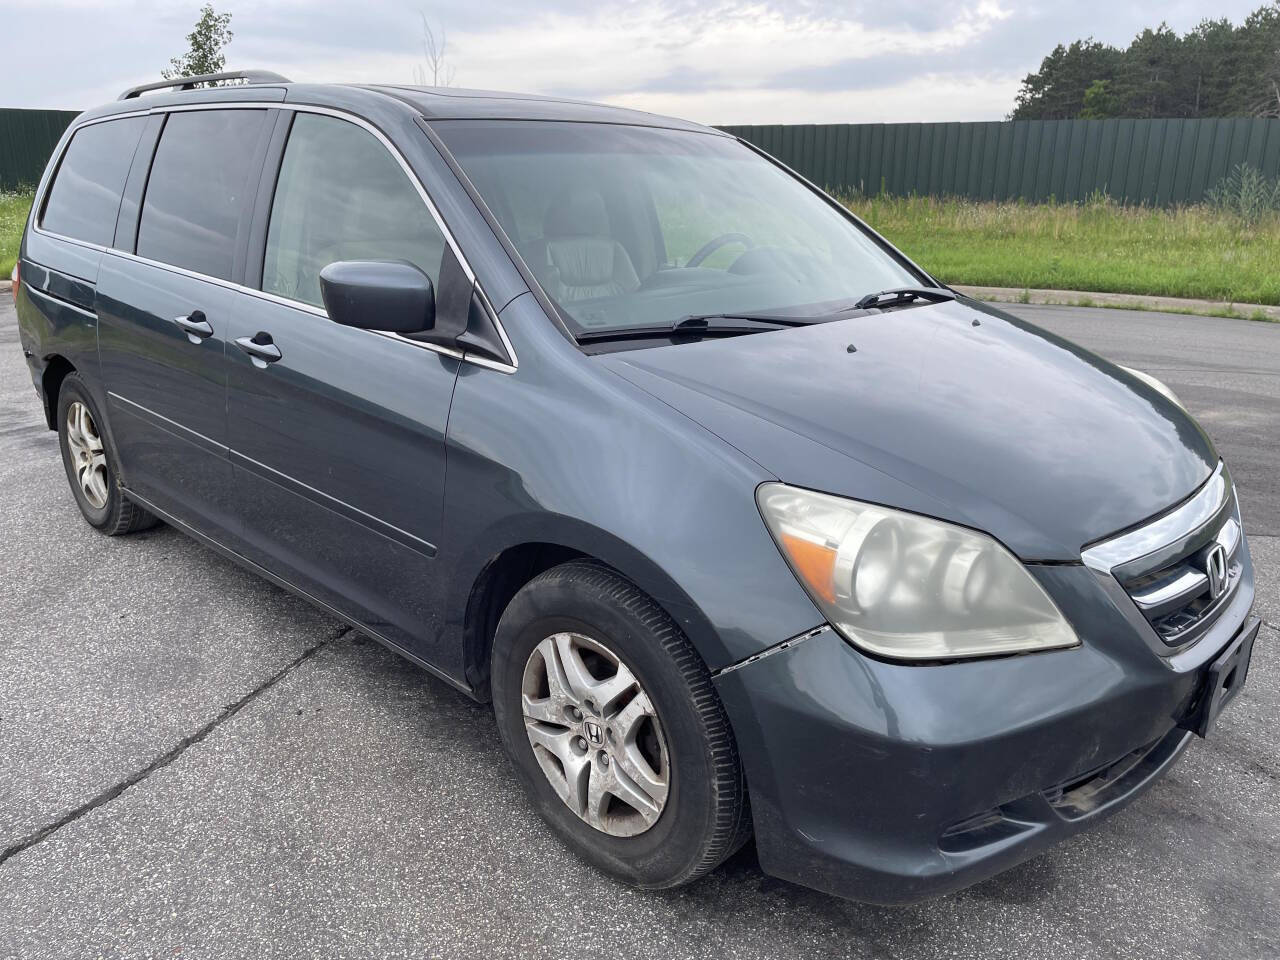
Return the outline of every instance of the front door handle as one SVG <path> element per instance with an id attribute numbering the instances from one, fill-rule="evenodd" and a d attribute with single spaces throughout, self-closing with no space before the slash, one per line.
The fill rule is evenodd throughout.
<path id="1" fill-rule="evenodd" d="M 260 369 L 265 369 L 269 363 L 273 363 L 281 359 L 282 353 L 274 344 L 270 335 L 264 332 L 260 332 L 251 337 L 245 337 L 237 338 L 234 342 L 242 350 L 248 354 L 254 365 Z"/>
<path id="2" fill-rule="evenodd" d="M 198 344 L 213 335 L 214 331 L 212 327 L 207 321 L 202 311 L 193 309 L 189 315 L 173 317 L 173 322 L 179 326 L 187 335 L 189 340 L 194 344 Z"/>

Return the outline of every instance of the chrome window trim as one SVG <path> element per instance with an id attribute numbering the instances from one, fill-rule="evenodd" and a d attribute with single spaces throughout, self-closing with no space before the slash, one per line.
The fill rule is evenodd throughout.
<path id="1" fill-rule="evenodd" d="M 38 210 L 50 183 L 49 173 L 56 169 L 71 140 L 79 129 L 92 124 L 134 116 L 199 110 L 254 109 L 275 109 L 331 116 L 354 124 L 372 134 L 394 158 L 425 205 L 468 280 L 479 295 L 486 312 L 511 360 L 508 364 L 453 348 L 410 339 L 395 333 L 371 330 L 367 332 L 499 372 L 513 374 L 518 368 L 518 357 L 507 333 L 474 271 L 425 188 L 400 151 L 378 128 L 359 116 L 340 109 L 279 101 L 235 101 L 224 102 L 158 105 L 149 109 L 115 113 L 85 121 L 71 127 L 57 154 L 57 162 L 49 166 L 33 203 L 33 210 Z M 120 250 L 79 240 L 44 230 L 33 216 L 30 229 L 40 235 L 215 284 L 239 292 L 280 304 L 328 320 L 327 311 L 309 304 Z"/>
<path id="2" fill-rule="evenodd" d="M 1096 544 L 1082 551 L 1082 559 L 1085 565 L 1096 571 L 1108 574 L 1117 566 L 1143 557 L 1193 533 L 1215 517 L 1224 506 L 1231 493 L 1231 488 L 1223 462 L 1219 461 L 1212 475 L 1191 497 L 1171 511 L 1132 531 Z"/>
<path id="3" fill-rule="evenodd" d="M 32 231 L 44 237 L 54 239 L 94 251 L 100 253 L 106 252 L 109 248 L 101 245 L 60 234 L 46 230 L 33 222 L 32 227 Z"/>
<path id="4" fill-rule="evenodd" d="M 155 111 L 151 109 L 137 109 L 139 110 L 125 111 L 105 115 L 85 120 L 77 124 L 74 129 L 77 130 L 81 128 L 99 123 L 125 118 L 139 116 L 145 116 Z"/>
<path id="5" fill-rule="evenodd" d="M 329 321 L 328 311 L 302 301 L 294 300 L 179 267 L 107 247 L 105 254 L 212 284 L 239 293 L 287 307 L 296 311 Z M 413 340 L 391 331 L 364 330 L 363 332 L 401 342 L 413 347 L 426 350 L 481 366 L 489 366 L 505 373 L 514 373 L 516 368 L 482 357 L 466 355 L 464 351 L 442 345 Z"/>

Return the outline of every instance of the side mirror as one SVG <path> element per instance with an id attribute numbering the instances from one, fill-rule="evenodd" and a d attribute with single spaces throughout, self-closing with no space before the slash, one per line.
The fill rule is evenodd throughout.
<path id="1" fill-rule="evenodd" d="M 352 327 L 405 334 L 418 333 L 433 329 L 435 317 L 435 301 L 432 281 L 418 267 L 403 261 L 338 261 L 325 266 L 320 273 L 321 292 L 326 311 L 333 322 Z"/>

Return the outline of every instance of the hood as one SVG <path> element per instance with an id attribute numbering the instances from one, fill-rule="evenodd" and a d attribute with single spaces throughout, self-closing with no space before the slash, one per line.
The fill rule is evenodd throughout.
<path id="1" fill-rule="evenodd" d="M 1139 379 L 1077 345 L 994 309 L 968 300 L 864 315 L 803 328 L 615 353 L 599 358 L 610 368 L 724 439 L 784 482 L 930 515 L 989 532 L 1025 560 L 1079 561 L 1082 547 L 1152 516 L 1184 499 L 1208 478 L 1219 459 L 1211 443 L 1188 413 Z"/>

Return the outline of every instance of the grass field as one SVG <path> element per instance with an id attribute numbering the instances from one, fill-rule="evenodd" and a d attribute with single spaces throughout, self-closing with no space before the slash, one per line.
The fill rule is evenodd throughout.
<path id="1" fill-rule="evenodd" d="M 1280 304 L 1280 213 L 1253 224 L 1203 205 L 1169 210 L 1124 208 L 1104 200 L 1080 205 L 1033 205 L 924 198 L 851 197 L 845 203 L 930 272 L 947 283 L 1037 289 L 1059 289 L 1213 299 L 1239 303 Z M 9 278 L 32 197 L 31 193 L 0 193 L 0 280 Z"/>
<path id="2" fill-rule="evenodd" d="M 9 279 L 16 261 L 20 238 L 33 198 L 32 193 L 9 193 L 0 191 L 0 281 Z"/>
<path id="3" fill-rule="evenodd" d="M 1280 215 L 1272 215 L 1255 224 L 1203 205 L 1168 210 L 1125 208 L 1104 200 L 1080 205 L 1032 205 L 923 198 L 845 198 L 847 205 L 927 270 L 947 283 L 1039 289 L 1060 289 L 1212 299 L 1243 303 L 1280 304 Z"/>

